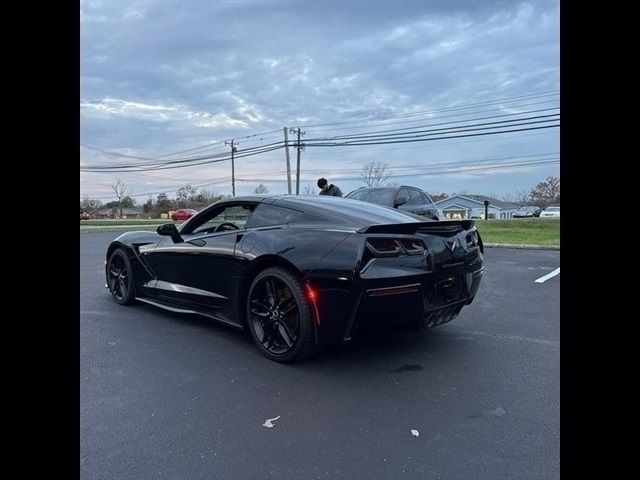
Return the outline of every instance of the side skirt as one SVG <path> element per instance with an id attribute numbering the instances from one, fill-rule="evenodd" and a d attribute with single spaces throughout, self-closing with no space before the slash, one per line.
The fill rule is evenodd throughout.
<path id="1" fill-rule="evenodd" d="M 246 328 L 239 324 L 220 317 L 214 314 L 205 313 L 192 310 L 188 309 L 180 308 L 170 306 L 154 301 L 144 298 L 140 297 L 136 297 L 135 299 L 142 302 L 176 313 L 194 314 L 204 316 L 223 323 L 230 326 L 243 330 Z"/>

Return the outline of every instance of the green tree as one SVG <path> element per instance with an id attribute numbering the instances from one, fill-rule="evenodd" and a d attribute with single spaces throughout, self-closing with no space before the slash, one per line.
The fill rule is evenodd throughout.
<path id="1" fill-rule="evenodd" d="M 172 200 L 168 198 L 167 194 L 163 192 L 163 193 L 158 194 L 155 205 L 155 211 L 156 216 L 160 216 L 161 213 L 166 213 L 173 208 L 173 204 Z"/>
<path id="2" fill-rule="evenodd" d="M 153 214 L 155 205 L 154 204 L 153 198 L 151 195 L 143 205 L 143 210 L 145 214 L 149 214 L 149 215 Z"/>

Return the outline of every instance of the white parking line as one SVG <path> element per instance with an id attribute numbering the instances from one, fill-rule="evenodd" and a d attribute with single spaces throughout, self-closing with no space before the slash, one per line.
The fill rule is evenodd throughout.
<path id="1" fill-rule="evenodd" d="M 542 283 L 551 278 L 559 274 L 560 272 L 560 267 L 559 267 L 548 274 L 541 277 L 535 280 L 535 283 Z"/>

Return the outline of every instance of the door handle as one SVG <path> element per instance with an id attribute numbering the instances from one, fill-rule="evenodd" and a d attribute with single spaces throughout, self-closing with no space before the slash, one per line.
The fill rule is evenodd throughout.
<path id="1" fill-rule="evenodd" d="M 201 239 L 194 239 L 187 242 L 195 246 L 201 247 L 205 245 L 206 245 L 206 241 Z"/>

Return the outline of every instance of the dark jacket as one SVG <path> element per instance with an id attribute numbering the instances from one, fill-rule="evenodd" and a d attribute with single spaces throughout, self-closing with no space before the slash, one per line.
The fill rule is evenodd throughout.
<path id="1" fill-rule="evenodd" d="M 326 190 L 321 190 L 319 194 L 321 195 L 325 195 L 336 196 L 342 197 L 342 193 L 340 189 L 336 186 L 332 184 L 330 184 L 329 189 L 325 191 Z"/>

